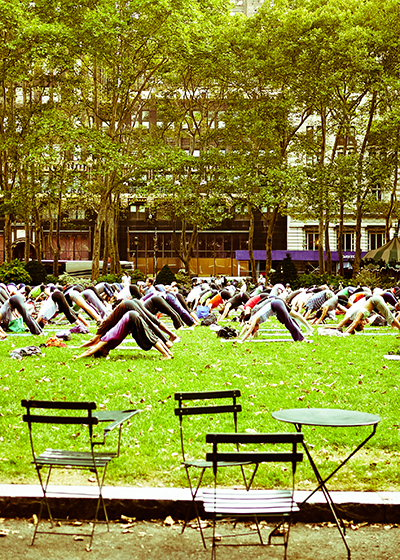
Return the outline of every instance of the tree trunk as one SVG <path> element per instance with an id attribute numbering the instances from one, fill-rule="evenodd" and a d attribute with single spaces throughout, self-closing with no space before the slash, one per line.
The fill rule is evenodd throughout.
<path id="1" fill-rule="evenodd" d="M 369 111 L 369 117 L 367 126 L 360 152 L 358 160 L 357 179 L 357 183 L 358 191 L 356 207 L 356 239 L 355 256 L 353 266 L 353 279 L 357 276 L 359 272 L 361 264 L 361 228 L 363 213 L 364 202 L 369 190 L 369 186 L 366 186 L 362 193 L 363 169 L 364 157 L 366 151 L 371 129 L 377 105 L 378 96 L 375 90 L 372 95 Z"/>
<path id="2" fill-rule="evenodd" d="M 7 264 L 12 260 L 12 237 L 11 228 L 12 224 L 11 215 L 7 213 L 5 214 L 4 235 L 4 260 Z"/>
<path id="3" fill-rule="evenodd" d="M 42 260 L 42 230 L 41 217 L 38 209 L 35 204 L 34 210 L 35 238 L 35 242 L 36 258 L 40 263 Z"/>
<path id="4" fill-rule="evenodd" d="M 100 203 L 99 210 L 94 227 L 93 240 L 92 263 L 92 269 L 91 278 L 93 282 L 97 280 L 99 276 L 100 248 L 101 250 L 101 233 L 103 225 L 105 220 L 106 198 L 102 195 Z"/>
<path id="5" fill-rule="evenodd" d="M 320 211 L 319 222 L 319 231 L 318 246 L 319 268 L 319 273 L 320 275 L 324 274 L 325 270 L 324 247 L 324 225 L 323 212 L 322 207 Z"/>
<path id="6" fill-rule="evenodd" d="M 61 217 L 62 195 L 61 190 L 58 199 L 57 209 L 56 226 L 56 248 L 54 248 L 53 241 L 53 233 L 54 221 L 51 209 L 51 206 L 49 202 L 49 213 L 50 217 L 49 224 L 49 228 L 48 243 L 50 251 L 53 257 L 53 276 L 58 277 L 59 273 L 58 267 L 61 250 L 60 238 L 61 224 Z"/>
<path id="7" fill-rule="evenodd" d="M 355 258 L 353 264 L 353 279 L 357 276 L 359 272 L 361 264 L 361 231 L 363 212 L 363 202 L 360 196 L 357 197 L 356 216 L 356 227 L 355 231 L 356 243 L 356 247 Z"/>
<path id="8" fill-rule="evenodd" d="M 179 238 L 176 229 L 176 220 L 174 220 L 173 225 L 173 244 L 174 250 L 176 254 L 183 264 L 185 268 L 185 273 L 190 275 L 190 262 L 192 258 L 197 238 L 198 233 L 198 229 L 197 225 L 193 225 L 193 229 L 189 241 L 187 240 L 186 223 L 184 220 L 182 223 L 182 228 L 180 237 Z"/>
<path id="9" fill-rule="evenodd" d="M 109 221 L 110 220 L 106 219 L 104 225 L 104 234 L 103 236 L 104 240 L 103 255 L 102 260 L 103 258 L 102 270 L 101 272 L 102 276 L 107 275 L 108 271 L 108 262 L 110 254 L 110 240 Z M 108 213 L 108 208 L 107 210 L 107 215 Z"/>
<path id="10" fill-rule="evenodd" d="M 254 256 L 254 224 L 255 220 L 254 215 L 254 211 L 252 207 L 248 204 L 248 211 L 250 218 L 249 232 L 248 241 L 248 247 L 250 263 L 252 280 L 255 285 L 257 282 L 257 277 L 256 264 Z"/>
<path id="11" fill-rule="evenodd" d="M 267 277 L 271 271 L 272 265 L 272 256 L 273 236 L 278 214 L 279 207 L 277 204 L 272 211 L 268 210 L 267 219 L 266 249 L 266 260 L 265 273 Z"/>
<path id="12" fill-rule="evenodd" d="M 25 229 L 25 235 L 24 254 L 24 261 L 26 265 L 29 261 L 30 257 L 30 218 L 29 214 L 25 216 L 25 221 L 24 225 Z"/>
<path id="13" fill-rule="evenodd" d="M 323 174 L 322 171 L 325 165 L 326 141 L 326 122 L 327 116 L 326 111 L 326 107 L 322 106 L 320 111 L 321 123 L 321 146 L 319 160 L 320 177 L 317 180 L 322 181 Z M 319 241 L 318 245 L 319 259 L 319 272 L 321 276 L 325 271 L 324 244 L 325 229 L 324 224 L 324 212 L 321 205 L 319 217 Z M 323 193 L 324 202 L 327 204 L 327 194 L 323 185 L 321 183 L 320 188 L 320 192 Z"/>
<path id="14" fill-rule="evenodd" d="M 326 262 L 326 270 L 327 274 L 332 275 L 332 259 L 330 246 L 329 233 L 329 220 L 327 217 L 325 224 L 325 240 Z"/>
<path id="15" fill-rule="evenodd" d="M 115 269 L 115 273 L 118 277 L 122 275 L 122 269 L 120 261 L 118 238 L 119 222 L 120 217 L 119 200 L 118 196 L 117 203 L 115 206 L 114 213 L 114 228 L 113 245 L 114 249 Z"/>
<path id="16" fill-rule="evenodd" d="M 342 198 L 340 201 L 340 213 L 339 217 L 338 238 L 338 246 L 339 268 L 339 275 L 344 277 L 344 270 L 343 247 L 343 237 L 344 215 L 344 203 Z"/>
<path id="17" fill-rule="evenodd" d="M 398 182 L 398 156 L 399 134 L 399 129 L 396 136 L 397 143 L 396 141 L 395 161 L 394 176 L 392 190 L 390 196 L 389 207 L 385 219 L 385 242 L 389 242 L 390 240 L 391 219 L 396 199 L 397 188 Z"/>

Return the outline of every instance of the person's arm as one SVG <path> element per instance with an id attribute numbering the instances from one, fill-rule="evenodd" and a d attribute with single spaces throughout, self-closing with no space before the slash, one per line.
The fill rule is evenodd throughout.
<path id="1" fill-rule="evenodd" d="M 364 317 L 364 314 L 362 310 L 359 310 L 355 318 L 348 328 L 344 332 L 350 334 L 353 333 L 357 326 L 360 324 Z"/>
<path id="2" fill-rule="evenodd" d="M 314 320 L 312 324 L 318 325 L 323 322 L 323 321 L 327 315 L 329 310 L 329 306 L 325 305 L 322 310 L 322 313 L 320 317 Z"/>

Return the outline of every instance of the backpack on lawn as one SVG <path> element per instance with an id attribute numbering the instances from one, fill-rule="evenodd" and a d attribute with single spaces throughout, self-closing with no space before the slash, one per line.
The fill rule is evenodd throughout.
<path id="1" fill-rule="evenodd" d="M 217 333 L 217 336 L 220 337 L 227 339 L 232 338 L 236 338 L 239 334 L 237 330 L 231 327 L 228 326 L 224 326 L 226 327 L 222 327 Z"/>
<path id="2" fill-rule="evenodd" d="M 217 321 L 217 317 L 214 313 L 210 313 L 208 316 L 201 320 L 201 326 L 209 326 L 216 323 Z"/>

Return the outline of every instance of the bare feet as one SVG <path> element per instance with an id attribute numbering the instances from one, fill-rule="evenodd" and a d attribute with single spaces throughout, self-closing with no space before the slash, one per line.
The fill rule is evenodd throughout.
<path id="1" fill-rule="evenodd" d="M 102 355 L 106 355 L 108 353 L 107 350 L 107 342 L 103 341 L 99 341 L 96 345 L 92 346 L 85 351 L 81 355 L 77 356 L 77 359 L 86 357 L 90 357 L 98 352 L 102 354 Z"/>
<path id="2" fill-rule="evenodd" d="M 84 343 L 80 346 L 81 348 L 85 347 L 89 347 L 94 345 L 98 343 L 99 342 L 101 337 L 98 335 L 97 335 L 88 341 Z"/>

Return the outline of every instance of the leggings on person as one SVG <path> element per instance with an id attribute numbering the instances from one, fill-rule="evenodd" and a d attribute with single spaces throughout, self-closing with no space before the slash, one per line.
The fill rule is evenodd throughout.
<path id="1" fill-rule="evenodd" d="M 290 333 L 294 341 L 303 341 L 304 337 L 300 329 L 289 315 L 287 308 L 285 304 L 282 300 L 278 299 L 273 299 L 271 302 L 271 308 L 276 315 L 278 321 L 282 323 L 287 329 Z"/>
<path id="2" fill-rule="evenodd" d="M 182 294 L 178 292 L 178 293 L 175 294 L 175 296 L 185 310 L 190 314 L 190 310 L 185 299 Z"/>
<path id="3" fill-rule="evenodd" d="M 107 343 L 110 349 L 116 348 L 126 337 L 130 332 L 140 348 L 147 351 L 151 349 L 158 341 L 158 337 L 151 331 L 136 311 L 128 311 L 112 329 L 101 338 L 102 341 Z"/>
<path id="4" fill-rule="evenodd" d="M 125 314 L 130 311 L 136 311 L 146 323 L 149 328 L 153 331 L 155 335 L 165 343 L 168 339 L 159 327 L 160 323 L 157 318 L 148 311 L 141 301 L 123 300 L 101 324 L 98 328 L 96 335 L 103 336 L 116 325 Z"/>
<path id="5" fill-rule="evenodd" d="M 166 301 L 172 308 L 180 316 L 184 323 L 188 326 L 194 326 L 194 320 L 192 316 L 184 308 L 173 294 L 167 292 L 164 297 Z"/>
<path id="6" fill-rule="evenodd" d="M 0 287 L 0 303 L 2 304 L 6 302 L 9 298 L 9 294 L 7 292 L 4 288 Z"/>
<path id="7" fill-rule="evenodd" d="M 30 332 L 35 335 L 38 335 L 42 334 L 42 330 L 36 321 L 29 313 L 22 296 L 18 294 L 9 297 L 10 307 L 18 311 L 22 317 L 24 322 L 27 326 Z"/>
<path id="8" fill-rule="evenodd" d="M 87 288 L 82 292 L 82 296 L 97 310 L 102 318 L 107 317 L 108 313 L 107 309 L 98 296 L 96 291 L 91 288 Z"/>
<path id="9" fill-rule="evenodd" d="M 168 316 L 172 319 L 173 323 L 175 329 L 178 329 L 184 325 L 183 321 L 177 312 L 160 296 L 153 296 L 144 303 L 145 308 L 151 313 L 155 315 L 159 312 L 164 314 Z"/>
<path id="10" fill-rule="evenodd" d="M 64 294 L 58 291 L 54 291 L 51 295 L 52 299 L 57 305 L 60 312 L 65 314 L 66 318 L 71 324 L 76 322 L 78 320 L 78 316 L 73 309 L 69 306 Z"/>

